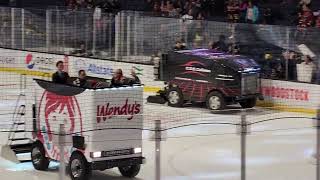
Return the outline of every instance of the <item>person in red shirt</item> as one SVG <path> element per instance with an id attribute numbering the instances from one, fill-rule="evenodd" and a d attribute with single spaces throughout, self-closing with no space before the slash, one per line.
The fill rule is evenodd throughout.
<path id="1" fill-rule="evenodd" d="M 316 25 L 314 25 L 318 28 L 320 28 L 320 15 L 318 15 L 316 19 Z"/>
<path id="2" fill-rule="evenodd" d="M 302 7 L 302 11 L 299 14 L 299 22 L 298 26 L 299 30 L 304 30 L 306 28 L 311 27 L 314 19 L 313 14 L 313 13 L 307 5 L 303 5 Z"/>

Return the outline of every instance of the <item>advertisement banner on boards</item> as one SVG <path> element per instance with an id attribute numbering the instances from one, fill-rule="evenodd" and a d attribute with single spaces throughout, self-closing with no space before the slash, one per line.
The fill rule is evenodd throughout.
<path id="1" fill-rule="evenodd" d="M 63 61 L 65 64 L 66 71 L 68 71 L 68 56 L 51 54 L 43 53 L 31 52 L 15 50 L 4 49 L 0 48 L 0 67 L 5 68 L 17 68 L 21 70 L 21 69 L 29 71 L 34 71 L 48 73 L 52 73 L 56 71 L 56 63 L 59 61 Z"/>
<path id="2" fill-rule="evenodd" d="M 0 67 L 3 68 L 12 68 L 23 67 L 22 58 L 24 55 L 24 54 L 15 50 L 4 49 L 0 49 Z"/>
<path id="3" fill-rule="evenodd" d="M 294 107 L 298 108 L 315 109 L 319 108 L 320 97 L 319 94 L 320 86 L 315 84 L 302 83 L 298 82 L 294 82 L 275 80 L 263 79 L 261 84 L 261 88 L 265 101 Z"/>
<path id="4" fill-rule="evenodd" d="M 122 69 L 124 76 L 130 77 L 131 75 L 131 71 L 133 70 L 143 83 L 149 85 L 154 81 L 154 66 L 150 65 L 144 65 L 132 63 L 118 62 L 107 60 L 95 59 L 87 58 L 73 57 L 69 56 L 69 63 L 70 71 L 69 71 L 71 76 L 77 76 L 78 71 L 80 70 L 84 70 L 86 71 L 88 76 L 90 76 L 102 78 L 111 79 L 113 75 L 113 72 L 117 69 Z"/>
<path id="5" fill-rule="evenodd" d="M 68 67 L 68 56 L 58 55 L 42 53 L 39 53 L 27 52 L 25 56 L 24 55 L 24 59 L 25 69 L 26 67 L 29 71 L 30 70 L 45 72 L 55 72 L 56 70 L 56 64 L 58 61 L 62 61 L 64 62 L 66 67 Z"/>

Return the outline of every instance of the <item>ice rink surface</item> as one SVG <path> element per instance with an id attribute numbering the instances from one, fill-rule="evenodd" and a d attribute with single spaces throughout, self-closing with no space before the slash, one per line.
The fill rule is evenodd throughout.
<path id="1" fill-rule="evenodd" d="M 161 120 L 163 129 L 170 128 L 164 134 L 165 139 L 161 144 L 161 179 L 170 180 L 240 180 L 240 136 L 237 132 L 237 126 L 227 123 L 240 123 L 241 110 L 237 106 L 231 107 L 227 110 L 218 112 L 211 112 L 199 105 L 195 105 L 182 108 L 174 108 L 156 104 L 145 104 L 144 110 L 145 118 L 145 129 L 152 128 L 154 120 Z M 316 178 L 316 168 L 314 156 L 316 141 L 316 129 L 310 115 L 298 113 L 279 112 L 260 108 L 256 108 L 247 111 L 247 121 L 252 122 L 260 122 L 251 126 L 251 132 L 247 137 L 247 180 L 312 180 Z M 58 180 L 58 163 L 52 162 L 47 172 L 34 171 L 31 162 L 16 164 L 0 158 L 0 179 L 19 180 L 23 179 L 28 180 Z M 136 179 L 154 180 L 155 168 L 154 162 L 155 150 L 154 141 L 150 141 L 150 131 L 145 130 L 143 134 L 143 153 L 147 160 Z M 91 179 L 98 180 L 125 180 L 115 168 L 101 172 L 95 170 Z M 1 113 L 0 122 L 8 122 L 11 116 L 4 113 L 10 112 L 15 101 L 10 100 L 0 103 Z M 7 139 L 7 133 L 1 132 L 0 144 L 5 144 Z M 2 125 L 2 129 L 9 128 Z"/>

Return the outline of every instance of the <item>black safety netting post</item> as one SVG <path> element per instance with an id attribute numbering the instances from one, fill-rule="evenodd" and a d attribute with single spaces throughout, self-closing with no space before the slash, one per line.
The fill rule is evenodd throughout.
<path id="1" fill-rule="evenodd" d="M 241 180 L 246 180 L 246 137 L 249 132 L 249 123 L 247 122 L 246 115 L 246 111 L 247 110 L 243 109 L 241 111 L 241 118 L 238 130 L 238 134 L 242 137 L 240 138 L 241 152 Z"/>
<path id="2" fill-rule="evenodd" d="M 319 180 L 320 180 L 320 109 L 317 110 L 316 125 L 317 130 L 316 145 L 316 156 L 315 154 L 316 162 L 316 179 Z"/>

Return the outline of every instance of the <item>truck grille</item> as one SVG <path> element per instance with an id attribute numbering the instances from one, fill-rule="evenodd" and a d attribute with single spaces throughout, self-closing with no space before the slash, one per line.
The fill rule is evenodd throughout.
<path id="1" fill-rule="evenodd" d="M 134 153 L 133 149 L 123 149 L 121 150 L 106 151 L 102 151 L 102 157 L 109 157 L 116 156 L 129 155 Z"/>
<path id="2" fill-rule="evenodd" d="M 258 92 L 259 89 L 258 74 L 254 73 L 256 74 L 243 74 L 242 76 L 241 85 L 242 95 L 254 94 Z"/>

